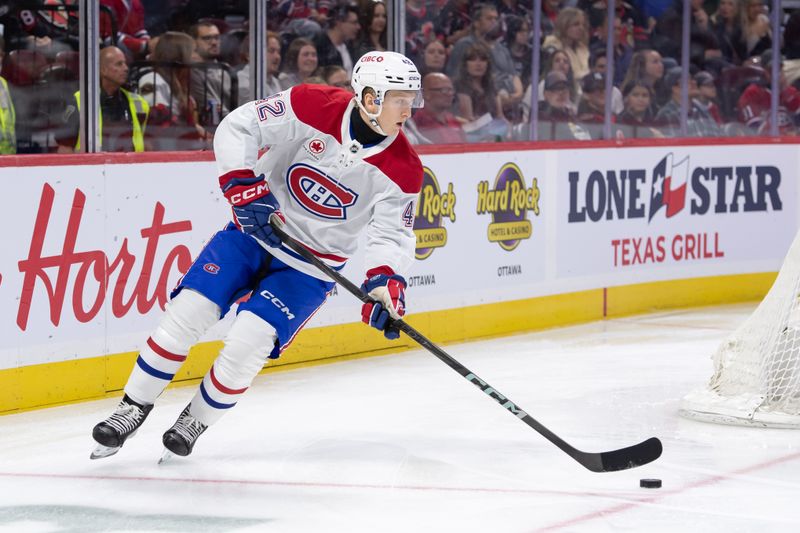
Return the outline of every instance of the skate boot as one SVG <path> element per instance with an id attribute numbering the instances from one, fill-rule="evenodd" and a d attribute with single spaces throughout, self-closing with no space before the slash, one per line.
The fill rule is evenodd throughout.
<path id="1" fill-rule="evenodd" d="M 171 428 L 164 433 L 162 440 L 166 450 L 161 462 L 170 458 L 172 454 L 183 456 L 188 456 L 192 451 L 194 445 L 199 436 L 206 430 L 208 426 L 204 425 L 190 414 L 190 403 L 182 412 Z"/>
<path id="2" fill-rule="evenodd" d="M 90 456 L 91 460 L 107 457 L 116 453 L 120 449 L 127 439 L 133 436 L 153 408 L 153 404 L 145 405 L 140 404 L 125 395 L 111 416 L 98 424 L 93 429 L 92 435 L 98 445 Z"/>

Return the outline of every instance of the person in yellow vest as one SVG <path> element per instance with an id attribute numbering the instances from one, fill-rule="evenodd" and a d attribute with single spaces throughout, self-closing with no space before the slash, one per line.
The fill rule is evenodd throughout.
<path id="1" fill-rule="evenodd" d="M 15 110 L 7 82 L 1 75 L 0 78 L 0 155 L 5 154 L 16 154 L 16 140 L 15 125 L 16 119 Z M 0 67 L 2 64 L 5 53 L 4 40 L 0 35 Z"/>
<path id="2" fill-rule="evenodd" d="M 126 90 L 122 86 L 126 83 L 129 70 L 124 53 L 114 45 L 101 49 L 99 62 L 100 78 L 100 114 L 99 119 L 100 139 L 100 150 L 107 152 L 145 152 L 145 129 L 149 112 L 149 105 L 140 95 Z M 81 148 L 81 140 L 79 134 L 79 125 L 80 95 L 79 91 L 74 94 L 74 101 L 68 105 L 64 114 L 64 128 L 56 137 L 59 153 L 79 152 Z"/>

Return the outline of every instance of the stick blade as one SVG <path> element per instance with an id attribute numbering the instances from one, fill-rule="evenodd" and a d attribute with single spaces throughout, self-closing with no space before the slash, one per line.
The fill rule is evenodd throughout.
<path id="1" fill-rule="evenodd" d="M 590 470 L 596 472 L 610 472 L 631 469 L 647 464 L 657 459 L 661 456 L 663 449 L 661 441 L 658 438 L 653 437 L 632 446 L 612 451 L 595 454 L 588 454 L 599 456 L 599 461 L 588 461 L 583 465 Z"/>

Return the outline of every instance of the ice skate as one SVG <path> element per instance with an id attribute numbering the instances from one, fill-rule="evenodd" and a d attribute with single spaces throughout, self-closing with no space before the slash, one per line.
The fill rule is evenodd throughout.
<path id="1" fill-rule="evenodd" d="M 132 437 L 144 421 L 153 407 L 153 404 L 143 405 L 135 402 L 125 395 L 113 414 L 105 420 L 97 424 L 93 429 L 92 436 L 98 444 L 90 456 L 91 459 L 100 459 L 117 453 L 128 438 Z"/>
<path id="2" fill-rule="evenodd" d="M 208 426 L 204 425 L 190 414 L 190 403 L 182 412 L 171 428 L 164 433 L 162 441 L 166 449 L 159 463 L 167 461 L 172 455 L 187 456 L 191 453 L 194 445 L 199 436 L 206 430 Z"/>

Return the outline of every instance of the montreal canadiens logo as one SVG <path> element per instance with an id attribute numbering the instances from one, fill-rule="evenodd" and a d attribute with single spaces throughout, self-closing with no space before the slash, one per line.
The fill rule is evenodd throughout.
<path id="1" fill-rule="evenodd" d="M 204 270 L 209 273 L 215 275 L 220 271 L 220 267 L 217 265 L 213 263 L 206 263 L 203 267 Z"/>
<path id="2" fill-rule="evenodd" d="M 343 220 L 347 218 L 346 209 L 354 204 L 358 200 L 358 195 L 309 165 L 301 164 L 296 164 L 289 168 L 286 179 L 288 188 L 292 196 L 304 209 L 317 216 L 328 219 Z"/>

